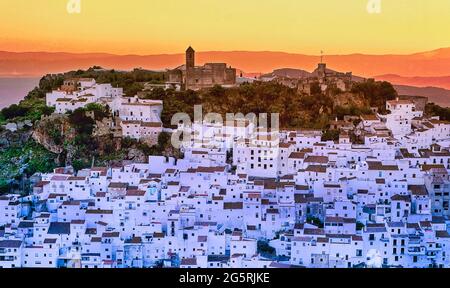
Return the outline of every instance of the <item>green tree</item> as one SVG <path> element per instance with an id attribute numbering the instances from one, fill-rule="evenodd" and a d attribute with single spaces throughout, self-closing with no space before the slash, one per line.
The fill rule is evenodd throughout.
<path id="1" fill-rule="evenodd" d="M 352 93 L 359 93 L 363 95 L 369 102 L 372 107 L 377 107 L 381 112 L 385 110 L 385 105 L 386 101 L 395 99 L 398 95 L 391 83 L 384 81 L 376 81 L 373 79 L 369 79 L 363 82 L 355 83 L 352 88 Z"/>
<path id="2" fill-rule="evenodd" d="M 90 117 L 86 116 L 86 110 L 83 108 L 79 108 L 69 114 L 69 121 L 72 127 L 74 127 L 79 134 L 90 135 L 92 134 L 94 127 L 94 120 Z"/>
<path id="3" fill-rule="evenodd" d="M 433 103 L 428 103 L 425 108 L 425 114 L 429 116 L 439 116 L 440 120 L 449 121 L 450 121 L 450 108 L 445 107 L 441 107 Z"/>
<path id="4" fill-rule="evenodd" d="M 359 231 L 363 230 L 365 226 L 364 224 L 358 221 L 356 224 L 356 230 Z"/>
<path id="5" fill-rule="evenodd" d="M 275 248 L 271 247 L 268 242 L 269 241 L 263 240 L 258 240 L 257 243 L 257 251 L 262 254 L 268 256 L 276 256 L 276 252 Z"/>
<path id="6" fill-rule="evenodd" d="M 322 137 L 322 141 L 338 141 L 339 139 L 340 131 L 338 130 L 327 130 L 323 133 Z"/>
<path id="7" fill-rule="evenodd" d="M 309 216 L 307 218 L 307 223 L 310 223 L 320 228 L 323 228 L 324 226 L 323 222 L 318 218 L 317 217 Z"/>

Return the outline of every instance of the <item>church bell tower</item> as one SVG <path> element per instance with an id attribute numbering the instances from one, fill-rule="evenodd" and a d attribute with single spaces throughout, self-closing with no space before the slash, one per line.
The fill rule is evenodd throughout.
<path id="1" fill-rule="evenodd" d="M 186 68 L 194 68 L 195 66 L 195 50 L 190 46 L 186 51 Z"/>

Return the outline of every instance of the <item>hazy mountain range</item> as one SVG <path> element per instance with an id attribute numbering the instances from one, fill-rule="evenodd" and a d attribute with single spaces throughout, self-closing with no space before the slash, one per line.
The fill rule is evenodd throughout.
<path id="1" fill-rule="evenodd" d="M 432 87 L 450 89 L 450 48 L 442 48 L 437 50 L 406 55 L 368 55 L 360 54 L 338 55 L 324 55 L 324 61 L 330 69 L 344 72 L 351 71 L 356 75 L 367 78 L 371 77 L 381 80 L 385 80 L 397 85 L 403 91 L 414 94 L 429 94 L 433 97 L 448 97 L 449 90 L 442 90 L 431 88 L 414 89 L 413 87 L 407 88 L 403 86 Z M 49 73 L 55 73 L 78 69 L 86 69 L 94 65 L 123 70 L 142 68 L 154 70 L 163 70 L 175 67 L 184 62 L 184 53 L 176 54 L 146 55 L 118 55 L 103 53 L 5 52 L 0 51 L 0 77 L 36 77 Z M 196 61 L 198 65 L 208 62 L 224 62 L 243 71 L 248 75 L 255 75 L 267 73 L 282 68 L 292 68 L 290 73 L 307 73 L 314 70 L 320 60 L 318 56 L 290 53 L 263 51 L 259 52 L 237 51 L 223 52 L 217 51 L 197 52 Z M 298 71 L 298 68 L 305 72 Z"/>
<path id="2" fill-rule="evenodd" d="M 421 87 L 425 87 L 430 86 L 439 87 L 447 89 L 450 89 L 450 76 L 423 77 L 419 76 L 413 77 L 406 77 L 398 75 L 392 74 L 383 75 L 373 77 L 378 80 L 382 80 L 401 85 L 407 85 Z"/>
<path id="3" fill-rule="evenodd" d="M 450 107 L 450 90 L 434 87 L 418 87 L 402 85 L 394 85 L 394 89 L 395 88 L 399 95 L 403 95 L 420 96 L 428 97 L 429 101 L 444 107 Z"/>
<path id="4" fill-rule="evenodd" d="M 184 53 L 176 54 L 146 55 L 117 55 L 102 53 L 61 53 L 39 52 L 0 52 L 0 76 L 37 76 L 47 73 L 56 73 L 78 68 L 82 69 L 97 65 L 107 68 L 124 69 L 130 69 L 140 67 L 148 69 L 159 70 L 176 67 L 184 62 Z M 351 71 L 356 75 L 367 77 L 393 74 L 405 77 L 435 77 L 450 76 L 450 48 L 444 48 L 428 52 L 405 55 L 367 55 L 361 54 L 339 55 L 330 55 L 324 56 L 324 60 L 330 68 L 340 71 Z M 198 52 L 196 56 L 197 64 L 208 62 L 225 62 L 232 66 L 247 72 L 258 73 L 267 73 L 279 68 L 292 68 L 310 71 L 314 70 L 321 59 L 317 56 L 278 52 L 261 52 L 232 51 L 228 52 Z"/>

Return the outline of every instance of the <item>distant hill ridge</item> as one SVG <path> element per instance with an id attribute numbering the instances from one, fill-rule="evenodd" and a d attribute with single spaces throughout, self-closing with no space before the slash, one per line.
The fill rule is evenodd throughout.
<path id="1" fill-rule="evenodd" d="M 176 67 L 184 62 L 184 54 L 136 55 L 117 55 L 105 53 L 79 53 L 25 52 L 0 52 L 0 76 L 40 76 L 44 74 L 62 72 L 75 69 L 85 69 L 94 65 L 117 69 L 129 69 L 140 67 L 148 69 L 159 70 Z M 351 71 L 356 75 L 364 77 L 372 77 L 378 75 L 394 74 L 406 77 L 440 77 L 450 75 L 450 48 L 443 48 L 431 51 L 406 55 L 368 55 L 360 54 L 338 55 L 325 55 L 324 60 L 329 66 L 340 71 Z M 200 65 L 206 62 L 224 62 L 243 71 L 251 73 L 265 73 L 285 67 L 290 67 L 295 69 L 314 70 L 320 60 L 319 56 L 280 52 L 261 51 L 257 52 L 243 51 L 211 51 L 209 52 L 198 52 L 196 61 Z"/>
<path id="2" fill-rule="evenodd" d="M 428 102 L 432 102 L 441 106 L 446 107 L 450 107 L 450 90 L 445 89 L 436 87 L 417 87 L 402 85 L 394 85 L 394 89 L 395 88 L 399 95 L 418 96 L 428 97 Z"/>
<path id="3" fill-rule="evenodd" d="M 316 68 L 314 71 L 310 72 L 304 70 L 291 68 L 280 68 L 282 69 L 277 69 L 270 73 L 268 73 L 261 76 L 264 77 L 283 77 L 295 79 L 299 79 L 303 78 L 312 77 L 318 74 L 314 74 L 316 73 Z M 363 81 L 365 78 L 358 76 L 353 75 L 352 78 L 353 81 Z M 336 72 L 345 72 L 343 71 L 337 71 L 327 68 L 326 70 L 331 73 Z"/>
<path id="4" fill-rule="evenodd" d="M 384 75 L 381 75 L 373 77 L 378 80 L 383 80 L 391 82 L 400 85 L 405 85 L 421 87 L 427 87 L 431 86 L 443 88 L 450 89 L 450 76 L 423 77 L 419 76 L 411 77 L 406 77 L 394 74 L 388 74 Z"/>
<path id="5" fill-rule="evenodd" d="M 283 68 L 279 69 L 275 69 L 272 73 L 269 73 L 262 76 L 267 77 L 271 77 L 275 76 L 280 77 L 284 77 L 296 79 L 311 77 L 312 73 L 309 72 L 304 70 L 292 68 Z"/>
<path id="6" fill-rule="evenodd" d="M 450 106 L 450 100 L 446 100 L 450 94 L 450 71 L 450 47 L 435 50 L 407 55 L 368 55 L 360 54 L 338 55 L 326 55 L 324 61 L 328 66 L 338 71 L 352 71 L 354 75 L 388 81 L 394 84 L 400 94 L 430 97 L 430 101 L 446 106 Z M 136 55 L 117 55 L 106 53 L 78 53 L 56 52 L 10 52 L 0 51 L 0 77 L 39 77 L 45 74 L 62 72 L 80 69 L 86 69 L 95 65 L 118 70 L 130 70 L 134 68 L 142 68 L 156 70 L 163 70 L 175 67 L 185 62 L 184 54 Z M 316 68 L 320 60 L 319 56 L 280 52 L 261 51 L 257 52 L 243 51 L 209 51 L 211 52 L 197 52 L 197 63 L 200 65 L 207 62 L 225 62 L 248 75 L 260 75 L 266 73 L 275 73 L 281 75 L 288 75 L 293 78 L 308 74 Z M 358 82 L 358 76 L 354 76 L 354 80 Z"/>

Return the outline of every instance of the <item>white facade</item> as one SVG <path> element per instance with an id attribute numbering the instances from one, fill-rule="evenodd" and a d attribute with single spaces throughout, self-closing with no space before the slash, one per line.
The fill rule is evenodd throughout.
<path id="1" fill-rule="evenodd" d="M 29 198 L 12 195 L 0 196 L 0 267 L 69 267 L 100 268 L 151 267 L 158 265 L 192 268 L 201 267 L 250 268 L 302 266 L 319 268 L 378 267 L 450 267 L 450 235 L 447 231 L 450 214 L 450 154 L 448 138 L 450 124 L 435 118 L 426 119 L 408 102 L 391 101 L 387 105 L 390 115 L 362 116 L 362 122 L 355 129 L 365 144 L 352 144 L 348 135 L 342 134 L 340 141 L 321 141 L 321 131 L 296 131 L 264 132 L 246 126 L 237 132 L 229 126 L 216 124 L 197 125 L 204 138 L 183 147 L 184 160 L 152 155 L 147 163 L 131 163 L 110 167 L 95 167 L 79 171 L 76 175 L 69 169 L 57 169 L 52 173 L 44 174 Z M 138 126 L 153 120 L 154 104 L 128 99 L 137 110 L 120 111 L 122 98 L 111 108 L 122 117 L 133 117 L 121 122 L 133 137 L 138 137 Z M 92 82 L 87 81 L 80 86 L 89 88 Z M 213 143 L 218 145 L 210 148 L 204 143 Z"/>
<path id="2" fill-rule="evenodd" d="M 162 101 L 154 100 L 141 99 L 137 97 L 124 97 L 122 88 L 116 88 L 109 84 L 99 84 L 93 79 L 73 79 L 65 81 L 64 85 L 58 90 L 46 94 L 46 106 L 55 107 L 55 113 L 64 114 L 86 106 L 91 103 L 106 105 L 110 108 L 112 115 L 119 118 L 123 137 L 127 137 L 140 140 L 151 140 L 153 145 L 155 140 L 162 131 L 161 113 L 163 105 Z"/>

